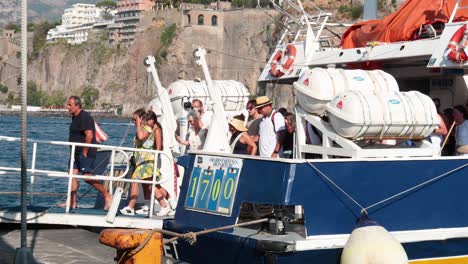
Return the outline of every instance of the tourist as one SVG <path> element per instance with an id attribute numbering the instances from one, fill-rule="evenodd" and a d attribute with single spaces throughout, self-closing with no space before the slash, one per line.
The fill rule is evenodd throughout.
<path id="1" fill-rule="evenodd" d="M 259 148 L 260 156 L 265 157 L 281 157 L 281 153 L 285 135 L 285 123 L 284 118 L 280 112 L 274 111 L 272 107 L 272 103 L 267 96 L 261 96 L 256 99 L 256 107 L 260 112 L 263 116 L 262 120 L 259 127 Z"/>
<path id="2" fill-rule="evenodd" d="M 260 123 L 262 120 L 262 116 L 259 111 L 256 107 L 256 100 L 249 100 L 246 107 L 249 115 L 247 124 L 248 132 L 249 136 L 251 136 L 253 140 L 257 145 L 257 150 L 258 148 L 259 134 L 259 129 Z"/>
<path id="3" fill-rule="evenodd" d="M 134 143 L 136 148 L 150 150 L 154 149 L 154 145 L 161 146 L 162 144 L 162 139 L 161 132 L 156 139 L 153 133 L 153 127 L 156 122 L 156 115 L 151 111 L 142 115 L 141 114 L 141 109 L 134 112 L 132 121 L 134 122 L 136 130 L 136 135 Z M 159 181 L 160 174 L 159 169 L 154 173 L 155 154 L 147 152 L 143 152 L 135 151 L 135 169 L 132 175 L 132 179 L 139 180 L 146 180 L 151 181 L 155 173 L 156 175 L 156 180 Z M 139 183 L 130 183 L 130 198 L 127 206 L 120 210 L 121 213 L 125 215 L 135 215 L 135 206 L 139 193 Z M 160 212 L 158 212 L 157 216 L 164 216 L 171 213 L 171 209 L 164 200 L 161 188 L 155 187 L 155 197 L 161 206 Z M 148 195 L 151 191 L 151 184 L 143 184 L 142 187 L 143 191 Z M 144 214 L 149 212 L 149 209 L 146 205 L 136 212 L 139 213 Z"/>
<path id="4" fill-rule="evenodd" d="M 462 156 L 468 155 L 468 123 L 467 121 L 468 117 L 468 113 L 464 106 L 460 105 L 458 105 L 454 107 L 453 116 L 455 121 L 457 125 L 455 135 L 456 147 L 456 151 L 457 155 Z"/>
<path id="5" fill-rule="evenodd" d="M 237 118 L 233 118 L 229 123 L 229 130 L 231 133 L 230 146 L 233 154 L 256 155 L 257 151 L 257 146 L 250 136 L 247 134 L 247 129 L 244 125 L 243 121 Z"/>
<path id="6" fill-rule="evenodd" d="M 451 133 L 447 135 L 448 138 L 444 147 L 442 150 L 442 155 L 447 156 L 452 156 L 456 154 L 456 145 L 454 133 Z M 450 129 L 454 124 L 453 111 L 455 111 L 451 108 L 448 108 L 444 109 L 443 114 L 441 115 L 447 128 L 450 130 Z"/>
<path id="7" fill-rule="evenodd" d="M 196 111 L 192 111 L 188 113 L 187 119 L 189 124 L 189 128 L 188 130 L 186 139 L 182 139 L 180 136 L 176 135 L 176 139 L 179 143 L 187 146 L 190 151 L 202 150 L 205 142 L 207 130 L 201 126 L 202 124 L 200 121 L 200 113 Z"/>
<path id="8" fill-rule="evenodd" d="M 199 124 L 200 127 L 206 129 L 210 126 L 211 121 L 212 117 L 211 113 L 207 113 L 204 107 L 202 102 L 198 99 L 194 99 L 192 102 L 191 107 L 192 110 L 198 112 L 200 117 L 198 120 Z"/>
<path id="9" fill-rule="evenodd" d="M 438 113 L 439 120 L 439 124 L 429 136 L 430 142 L 431 142 L 434 149 L 438 152 L 442 151 L 441 150 L 441 145 L 443 141 L 447 134 L 447 128 L 443 119 L 441 115 L 439 114 Z"/>
<path id="10" fill-rule="evenodd" d="M 95 125 L 93 119 L 89 113 L 82 109 L 81 99 L 76 96 L 70 96 L 67 101 L 67 109 L 72 116 L 72 120 L 69 129 L 69 141 L 72 142 L 92 144 L 96 144 L 95 133 Z M 94 164 L 96 157 L 96 148 L 76 146 L 73 158 L 73 174 L 76 175 L 81 172 L 84 176 L 93 176 Z M 98 180 L 87 179 L 83 180 L 99 191 L 104 199 L 105 204 L 104 206 L 104 210 L 108 210 L 112 201 L 112 196 Z M 77 207 L 76 194 L 79 187 L 79 183 L 77 178 L 73 178 L 72 181 L 69 206 L 73 209 Z M 61 206 L 66 206 L 66 204 L 61 204 Z"/>
<path id="11" fill-rule="evenodd" d="M 285 123 L 286 127 L 285 138 L 283 148 L 283 157 L 286 158 L 291 158 L 293 157 L 294 145 L 294 137 L 296 130 L 296 124 L 295 115 L 292 113 L 288 112 L 285 116 Z"/>

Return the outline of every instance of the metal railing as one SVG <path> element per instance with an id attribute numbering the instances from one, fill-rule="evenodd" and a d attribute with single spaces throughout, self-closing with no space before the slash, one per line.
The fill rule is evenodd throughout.
<path id="1" fill-rule="evenodd" d="M 162 151 L 124 147 L 118 147 L 106 145 L 89 144 L 72 142 L 57 141 L 35 140 L 28 139 L 27 141 L 33 145 L 32 152 L 31 166 L 26 170 L 31 176 L 31 191 L 34 185 L 35 176 L 42 176 L 51 177 L 68 178 L 67 199 L 65 212 L 70 213 L 70 197 L 73 178 L 80 179 L 87 179 L 109 181 L 109 192 L 113 194 L 113 182 L 152 184 L 150 203 L 150 217 L 152 216 L 154 205 L 154 199 L 155 185 L 164 183 L 173 180 L 174 175 L 173 164 L 173 157 Z M 73 174 L 74 155 L 77 146 L 82 147 L 92 147 L 101 150 L 111 150 L 109 164 L 109 175 L 93 175 L 89 176 Z M 63 171 L 57 171 L 41 169 L 37 168 L 38 144 L 66 146 L 70 147 L 70 157 L 68 173 Z M 129 179 L 123 178 L 128 174 L 130 167 L 130 159 L 128 152 L 150 153 L 154 154 L 154 168 L 152 181 L 144 180 Z M 115 172 L 116 163 L 115 159 L 116 153 L 121 153 L 124 157 L 123 162 L 126 170 L 118 176 L 114 176 Z M 0 175 L 15 172 L 21 172 L 21 168 L 17 167 L 12 167 L 0 166 Z M 0 141 L 13 142 L 20 142 L 20 138 L 0 136 Z M 157 172 L 156 168 L 159 168 L 164 180 L 156 181 Z M 160 166 L 157 165 L 160 159 Z M 166 162 L 167 166 L 162 166 Z M 122 166 L 121 161 L 119 165 Z"/>

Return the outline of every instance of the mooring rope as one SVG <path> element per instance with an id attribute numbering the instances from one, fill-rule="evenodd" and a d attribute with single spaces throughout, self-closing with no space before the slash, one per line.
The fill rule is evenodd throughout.
<path id="1" fill-rule="evenodd" d="M 183 234 L 166 230 L 155 228 L 150 230 L 144 241 L 140 245 L 134 249 L 130 249 L 126 251 L 122 254 L 116 264 L 123 263 L 122 260 L 131 258 L 133 256 L 143 249 L 148 243 L 154 233 L 158 232 L 173 237 L 164 241 L 163 244 L 167 244 L 180 239 L 185 239 L 191 246 L 197 242 L 197 236 L 234 228 L 239 227 L 257 224 L 269 221 L 268 217 L 262 219 L 260 219 L 246 222 L 237 224 L 220 227 L 204 230 L 196 232 L 188 232 Z"/>
<path id="2" fill-rule="evenodd" d="M 309 166 L 310 166 L 324 178 L 327 180 L 354 203 L 361 208 L 361 213 L 365 212 L 369 215 L 368 210 L 378 205 L 386 202 L 390 200 L 395 199 L 405 194 L 417 189 L 423 188 L 428 185 L 451 174 L 464 168 L 468 167 L 468 163 L 465 164 L 444 173 L 434 177 L 434 178 L 428 180 L 416 185 L 396 194 L 389 197 L 381 200 L 369 206 L 365 207 L 360 204 L 350 195 L 340 187 L 331 179 L 328 177 L 313 164 L 311 162 L 307 162 Z"/>

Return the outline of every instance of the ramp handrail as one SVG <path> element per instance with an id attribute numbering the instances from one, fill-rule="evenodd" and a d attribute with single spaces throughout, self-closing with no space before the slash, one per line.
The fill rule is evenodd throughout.
<path id="1" fill-rule="evenodd" d="M 112 182 L 124 182 L 148 184 L 152 184 L 152 191 L 150 201 L 150 212 L 153 212 L 154 200 L 154 187 L 156 184 L 160 184 L 173 180 L 174 174 L 172 165 L 165 171 L 161 171 L 161 174 L 168 176 L 163 178 L 165 180 L 156 181 L 156 169 L 153 170 L 153 177 L 152 181 L 129 179 L 124 179 L 129 170 L 130 158 L 127 152 L 153 153 L 155 158 L 154 161 L 154 168 L 158 168 L 158 157 L 161 157 L 161 164 L 163 164 L 163 159 L 165 159 L 172 164 L 174 159 L 163 151 L 144 149 L 140 149 L 128 147 L 117 147 L 113 146 L 72 142 L 56 141 L 38 140 L 28 139 L 27 142 L 33 144 L 31 166 L 31 168 L 27 168 L 27 172 L 31 174 L 31 185 L 34 185 L 34 176 L 58 177 L 63 178 L 69 178 L 67 197 L 67 202 L 66 213 L 70 213 L 70 202 L 71 184 L 73 178 L 82 179 L 92 179 L 97 180 L 110 181 L 109 188 L 110 193 L 113 193 L 112 186 Z M 95 175 L 89 176 L 73 174 L 73 167 L 75 150 L 77 146 L 84 147 L 91 147 L 103 150 L 111 150 L 111 154 L 109 163 L 110 167 L 110 171 L 109 175 Z M 40 169 L 36 169 L 37 149 L 38 144 L 44 144 L 66 146 L 70 146 L 70 160 L 68 173 L 63 171 L 56 171 Z M 115 157 L 116 152 L 122 153 L 124 157 L 125 171 L 120 176 L 114 177 Z M 12 167 L 0 166 L 0 175 L 10 172 L 20 172 L 22 168 Z M 14 142 L 18 142 L 22 139 L 13 137 L 0 136 L 0 141 Z"/>

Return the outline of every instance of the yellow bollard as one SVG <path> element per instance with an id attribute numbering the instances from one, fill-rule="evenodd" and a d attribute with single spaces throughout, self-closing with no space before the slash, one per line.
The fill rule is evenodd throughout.
<path id="1" fill-rule="evenodd" d="M 131 264 L 160 264 L 162 261 L 162 234 L 155 232 L 144 248 L 133 256 L 127 257 L 124 253 L 138 247 L 146 238 L 150 234 L 150 230 L 138 229 L 105 229 L 100 234 L 99 240 L 101 243 L 117 249 L 117 259 L 118 263 Z"/>

